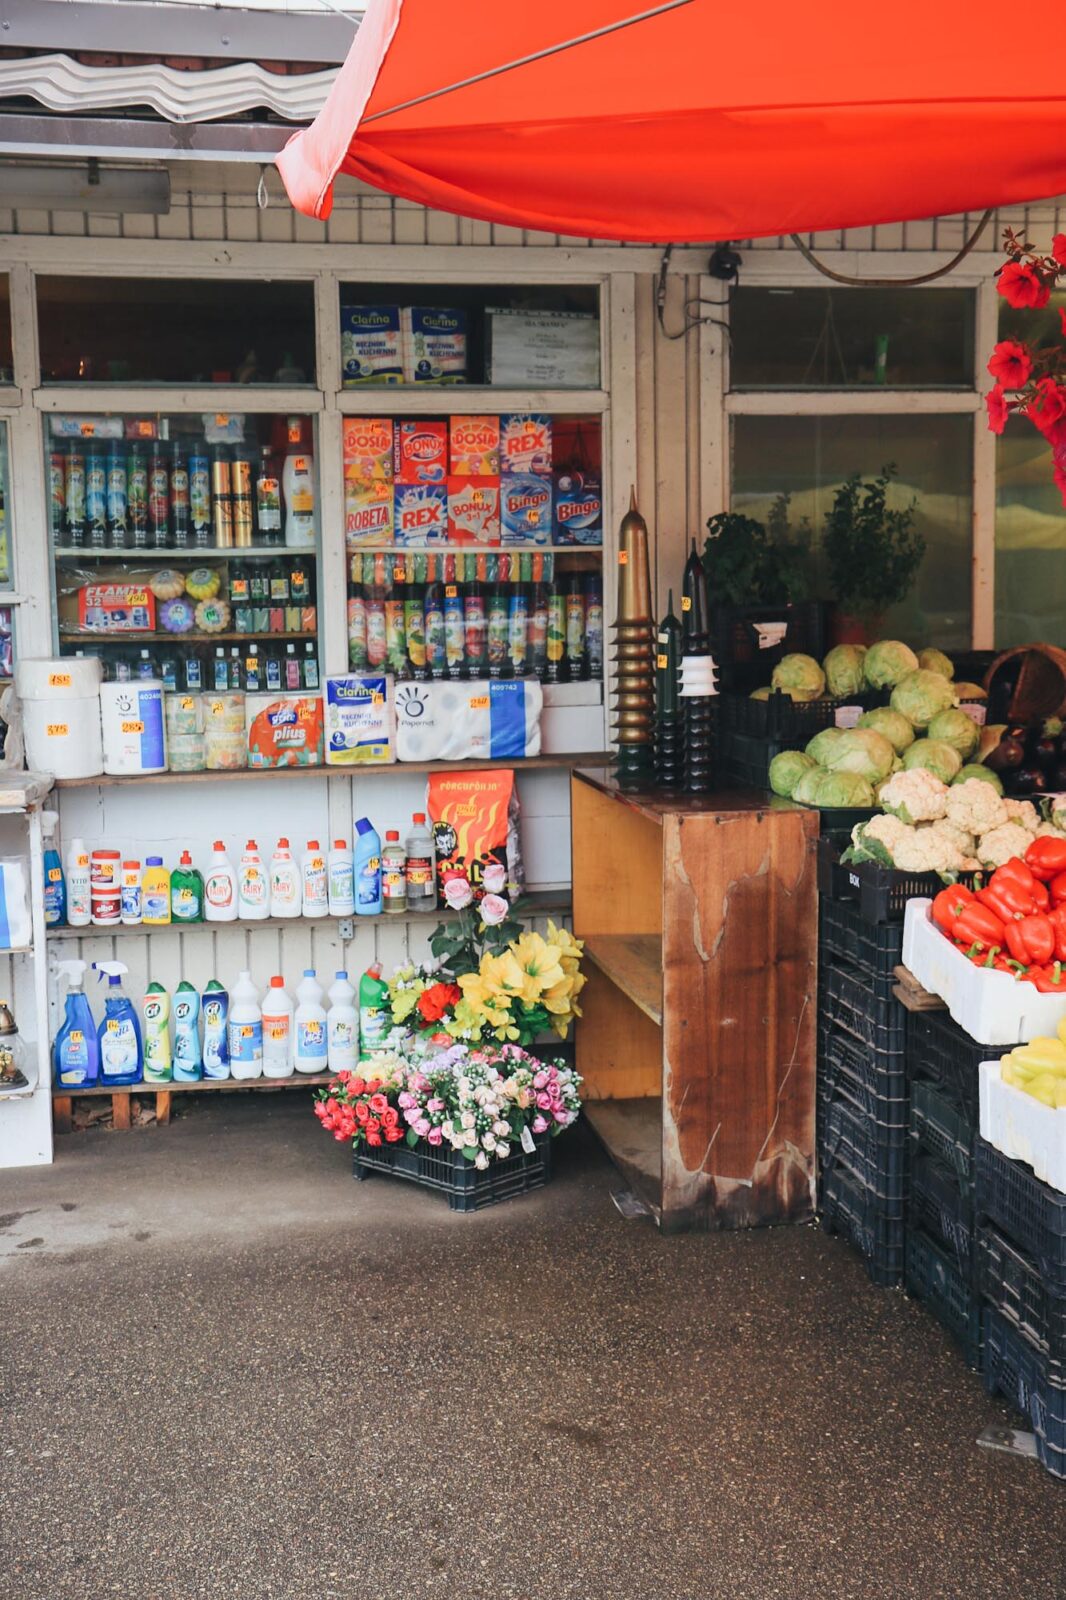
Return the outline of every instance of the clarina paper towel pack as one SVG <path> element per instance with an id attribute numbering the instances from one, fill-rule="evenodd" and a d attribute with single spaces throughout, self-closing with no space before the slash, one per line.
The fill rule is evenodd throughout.
<path id="1" fill-rule="evenodd" d="M 395 723 L 393 681 L 389 675 L 348 673 L 325 678 L 324 734 L 326 765 L 345 766 L 392 763 L 395 759 Z"/>

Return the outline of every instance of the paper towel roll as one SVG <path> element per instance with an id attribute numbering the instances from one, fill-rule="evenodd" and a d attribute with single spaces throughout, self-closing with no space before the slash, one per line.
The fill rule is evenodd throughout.
<path id="1" fill-rule="evenodd" d="M 31 770 L 50 773 L 59 778 L 80 778 L 98 776 L 103 770 L 100 699 L 95 695 L 82 699 L 28 699 L 21 702 L 27 764 Z"/>
<path id="2" fill-rule="evenodd" d="M 100 658 L 95 656 L 31 659 L 19 659 L 15 666 L 15 682 L 18 695 L 22 700 L 55 699 L 87 699 L 97 695 L 102 679 L 102 664 Z"/>
<path id="3" fill-rule="evenodd" d="M 100 711 L 103 737 L 104 769 L 108 774 L 130 776 L 165 771 L 167 767 L 166 734 L 163 707 L 163 686 L 161 680 L 151 679 L 117 683 L 103 683 L 100 689 Z"/>

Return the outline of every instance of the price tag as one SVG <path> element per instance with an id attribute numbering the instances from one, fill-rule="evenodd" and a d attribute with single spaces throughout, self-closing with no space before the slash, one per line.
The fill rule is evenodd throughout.
<path id="1" fill-rule="evenodd" d="M 142 589 L 130 590 L 128 597 L 128 603 L 132 606 L 142 605 L 147 605 L 147 591 Z"/>
<path id="2" fill-rule="evenodd" d="M 623 566 L 628 564 L 628 551 L 624 550 L 620 550 L 618 556 L 618 563 Z"/>
<path id="3" fill-rule="evenodd" d="M 481 710 L 488 709 L 490 704 L 489 696 L 485 695 L 472 696 L 469 701 L 469 708 L 475 710 Z"/>
<path id="4" fill-rule="evenodd" d="M 144 733 L 144 725 L 143 721 L 137 720 L 125 721 L 121 724 L 121 730 L 123 734 L 139 735 Z"/>
<path id="5" fill-rule="evenodd" d="M 523 1151 L 527 1154 L 534 1154 L 536 1149 L 535 1142 L 528 1125 L 523 1123 L 520 1136 L 520 1140 Z"/>
<path id="6" fill-rule="evenodd" d="M 458 588 L 454 585 L 449 585 L 445 587 L 444 593 L 446 598 L 455 598 L 458 594 Z"/>
<path id="7" fill-rule="evenodd" d="M 46 737 L 51 738 L 65 738 L 69 736 L 69 725 L 61 723 L 55 723 L 46 725 Z"/>
<path id="8" fill-rule="evenodd" d="M 93 438 L 96 432 L 95 424 L 91 422 L 83 422 L 79 423 L 79 432 L 82 437 Z"/>
<path id="9" fill-rule="evenodd" d="M 49 687 L 56 688 L 70 688 L 72 685 L 72 678 L 70 673 L 64 673 L 58 672 L 49 674 L 48 681 Z"/>
<path id="10" fill-rule="evenodd" d="M 194 710 L 195 704 L 193 697 L 189 696 L 182 696 L 180 702 L 180 709 L 184 711 L 190 711 Z"/>
<path id="11" fill-rule="evenodd" d="M 656 658 L 656 667 L 660 670 L 666 670 L 668 663 L 668 654 L 658 654 Z"/>
<path id="12" fill-rule="evenodd" d="M 681 601 L 681 606 L 682 612 L 687 612 L 691 610 L 692 606 L 692 601 L 690 596 L 682 596 Z"/>
<path id="13" fill-rule="evenodd" d="M 215 426 L 219 428 L 224 428 L 228 427 L 230 419 L 229 414 L 220 412 L 215 414 Z"/>

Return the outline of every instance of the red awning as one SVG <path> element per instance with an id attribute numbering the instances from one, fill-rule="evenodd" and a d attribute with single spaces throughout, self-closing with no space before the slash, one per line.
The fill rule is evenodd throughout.
<path id="1" fill-rule="evenodd" d="M 373 0 L 326 105 L 311 127 L 294 136 L 277 161 L 294 206 L 312 216 L 329 216 L 334 178 L 342 171 L 394 195 L 468 217 L 570 235 L 638 241 L 707 241 L 851 227 L 1033 200 L 1066 191 L 1066 89 L 1055 43 L 988 0 L 893 0 L 875 13 L 852 0 L 765 0 L 750 6 L 707 0 Z"/>

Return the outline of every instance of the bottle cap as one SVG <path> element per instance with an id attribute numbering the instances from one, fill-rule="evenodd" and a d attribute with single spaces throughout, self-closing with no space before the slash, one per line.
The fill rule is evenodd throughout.
<path id="1" fill-rule="evenodd" d="M 368 818 L 360 818 L 356 823 L 356 830 L 361 836 L 373 831 L 372 825 Z"/>
<path id="2" fill-rule="evenodd" d="M 334 840 L 334 848 L 340 850 L 346 849 L 346 842 L 341 839 Z"/>
<path id="3" fill-rule="evenodd" d="M 314 978 L 316 977 L 316 969 L 309 968 L 303 970 L 303 976 Z"/>
<path id="4" fill-rule="evenodd" d="M 180 858 L 179 865 L 184 866 L 191 866 L 192 862 L 191 855 L 188 850 L 184 850 L 181 854 Z"/>
<path id="5" fill-rule="evenodd" d="M 346 970 L 339 970 L 335 972 L 335 979 L 340 980 L 347 980 L 348 974 Z"/>
<path id="6" fill-rule="evenodd" d="M 399 834 L 398 830 L 386 830 L 386 842 L 397 842 L 399 839 Z"/>
<path id="7" fill-rule="evenodd" d="M 162 858 L 158 856 L 151 856 L 146 858 L 146 865 L 150 867 L 155 866 L 162 866 Z"/>
<path id="8" fill-rule="evenodd" d="M 129 870 L 138 869 L 140 865 L 140 862 L 136 860 L 127 860 L 122 863 L 124 870 Z"/>
<path id="9" fill-rule="evenodd" d="M 257 850 L 258 846 L 256 841 L 254 838 L 248 840 L 246 846 L 246 850 Z"/>
<path id="10" fill-rule="evenodd" d="M 320 842 L 316 839 L 312 839 L 307 841 L 307 849 L 316 852 L 320 850 Z"/>
<path id="11" fill-rule="evenodd" d="M 284 980 L 281 975 L 271 976 L 270 983 L 270 988 L 284 988 Z"/>
<path id="12" fill-rule="evenodd" d="M 289 841 L 287 837 L 279 837 L 277 844 L 277 848 L 287 850 L 289 847 Z"/>
<path id="13" fill-rule="evenodd" d="M 424 824 L 426 820 L 426 815 L 423 813 L 414 813 L 412 816 L 412 821 L 416 824 Z"/>
<path id="14" fill-rule="evenodd" d="M 213 844 L 213 851 L 221 854 L 224 850 L 223 841 L 217 839 Z"/>

